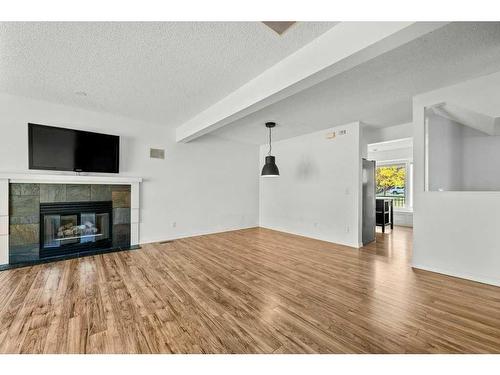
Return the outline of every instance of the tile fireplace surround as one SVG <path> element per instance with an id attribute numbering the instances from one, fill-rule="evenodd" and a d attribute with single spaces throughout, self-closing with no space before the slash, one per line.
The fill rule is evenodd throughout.
<path id="1" fill-rule="evenodd" d="M 139 195 L 141 178 L 131 177 L 68 175 L 24 174 L 0 174 L 0 269 L 19 264 L 33 263 L 41 260 L 39 256 L 40 220 L 40 204 L 49 203 L 84 202 L 112 202 L 112 249 L 130 248 L 138 245 L 139 237 Z"/>

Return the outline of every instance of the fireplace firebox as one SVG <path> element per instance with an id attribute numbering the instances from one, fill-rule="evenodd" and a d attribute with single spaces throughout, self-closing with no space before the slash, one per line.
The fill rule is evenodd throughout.
<path id="1" fill-rule="evenodd" d="M 71 254 L 100 249 L 107 249 L 112 247 L 112 201 L 104 201 L 100 202 L 76 202 L 54 203 L 40 203 L 40 258 Z"/>

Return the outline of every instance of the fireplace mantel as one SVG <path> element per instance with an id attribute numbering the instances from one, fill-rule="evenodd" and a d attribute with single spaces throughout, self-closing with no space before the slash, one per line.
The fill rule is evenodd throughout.
<path id="1" fill-rule="evenodd" d="M 16 173 L 0 173 L 0 180 L 9 180 L 9 183 L 52 183 L 75 184 L 123 184 L 128 185 L 142 182 L 142 178 L 138 177 L 120 176 L 102 176 L 79 174 L 42 174 L 28 173 L 24 174 Z"/>
<path id="2" fill-rule="evenodd" d="M 131 216 L 131 245 L 139 245 L 139 223 L 140 185 L 142 178 L 138 177 L 97 175 L 75 174 L 52 174 L 30 173 L 5 173 L 0 173 L 0 266 L 9 263 L 9 184 L 13 183 L 40 184 L 89 184 L 93 185 L 97 184 L 112 185 L 131 185 L 131 191 L 130 204 L 131 210 L 130 214 Z"/>

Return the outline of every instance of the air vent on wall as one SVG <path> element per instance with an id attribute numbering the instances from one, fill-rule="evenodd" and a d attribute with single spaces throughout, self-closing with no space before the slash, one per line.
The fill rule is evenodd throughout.
<path id="1" fill-rule="evenodd" d="M 270 28 L 278 34 L 281 35 L 286 31 L 294 24 L 297 22 L 295 21 L 263 21 L 262 23 L 269 27 Z"/>
<path id="2" fill-rule="evenodd" d="M 150 148 L 150 158 L 163 159 L 165 158 L 165 151 L 164 149 L 160 149 Z"/>

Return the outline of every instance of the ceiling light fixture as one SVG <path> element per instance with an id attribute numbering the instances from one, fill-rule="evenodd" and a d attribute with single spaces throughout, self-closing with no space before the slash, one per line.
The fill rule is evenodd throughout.
<path id="1" fill-rule="evenodd" d="M 288 29 L 296 23 L 296 21 L 263 21 L 261 22 L 274 31 L 280 36 L 285 33 Z"/>
<path id="2" fill-rule="evenodd" d="M 275 177 L 279 176 L 279 170 L 275 162 L 275 157 L 271 155 L 272 147 L 272 135 L 271 130 L 276 126 L 276 122 L 266 122 L 265 126 L 269 129 L 269 149 L 268 154 L 265 158 L 265 164 L 262 169 L 261 176 L 268 177 Z"/>

